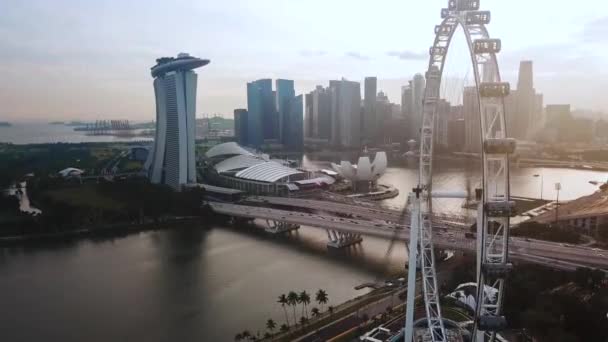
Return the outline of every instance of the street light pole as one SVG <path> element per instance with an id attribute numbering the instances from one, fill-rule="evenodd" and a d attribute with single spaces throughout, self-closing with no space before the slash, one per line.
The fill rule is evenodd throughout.
<path id="1" fill-rule="evenodd" d="M 558 219 L 559 201 L 559 192 L 561 189 L 561 183 L 557 182 L 559 183 L 555 183 L 555 190 L 557 191 L 556 200 L 555 220 L 556 227 L 558 224 Z"/>
<path id="2" fill-rule="evenodd" d="M 532 176 L 535 177 L 540 177 L 541 182 L 540 187 L 540 199 L 542 202 L 543 198 L 543 183 L 544 179 L 543 174 L 536 174 Z"/>

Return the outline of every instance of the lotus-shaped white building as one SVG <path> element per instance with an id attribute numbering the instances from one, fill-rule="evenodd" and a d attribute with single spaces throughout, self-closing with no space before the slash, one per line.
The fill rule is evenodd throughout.
<path id="1" fill-rule="evenodd" d="M 362 192 L 369 192 L 372 187 L 374 186 L 379 177 L 385 173 L 387 166 L 387 156 L 385 152 L 377 152 L 372 163 L 368 156 L 360 157 L 356 166 L 347 161 L 341 161 L 340 165 L 333 163 L 331 164 L 333 169 L 344 178 L 350 180 L 352 183 L 355 191 Z"/>

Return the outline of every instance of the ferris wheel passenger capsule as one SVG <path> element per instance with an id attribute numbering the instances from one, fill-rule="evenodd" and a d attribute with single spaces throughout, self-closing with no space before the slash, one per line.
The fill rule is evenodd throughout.
<path id="1" fill-rule="evenodd" d="M 501 39 L 478 39 L 474 41 L 473 48 L 475 54 L 492 53 L 499 53 L 501 50 Z"/>

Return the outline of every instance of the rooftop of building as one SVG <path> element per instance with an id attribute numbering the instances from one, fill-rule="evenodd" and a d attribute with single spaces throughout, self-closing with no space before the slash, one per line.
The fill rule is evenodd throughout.
<path id="1" fill-rule="evenodd" d="M 208 150 L 205 156 L 213 162 L 216 173 L 238 178 L 255 181 L 273 183 L 294 175 L 304 175 L 302 171 L 289 167 L 287 162 L 279 160 L 271 160 L 269 156 L 265 154 L 255 154 L 242 147 L 234 142 L 229 142 L 214 146 Z"/>
<path id="2" fill-rule="evenodd" d="M 209 64 L 210 60 L 206 59 L 202 59 L 195 57 L 191 56 L 186 53 L 180 53 L 175 57 L 161 57 L 156 60 L 157 64 L 151 68 L 151 73 L 152 77 L 156 77 L 161 76 L 168 72 L 180 70 L 190 70 Z"/>
<path id="3" fill-rule="evenodd" d="M 558 211 L 559 220 L 574 219 L 601 216 L 608 216 L 608 190 L 600 190 L 590 195 L 581 197 L 564 204 L 560 204 Z M 535 221 L 542 223 L 549 223 L 555 221 L 555 212 L 554 210 L 548 211 L 534 218 Z"/>

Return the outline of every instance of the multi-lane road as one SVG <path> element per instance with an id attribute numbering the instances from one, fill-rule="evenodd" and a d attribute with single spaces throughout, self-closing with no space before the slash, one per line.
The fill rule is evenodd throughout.
<path id="1" fill-rule="evenodd" d="M 246 202 L 254 204 L 281 206 L 297 209 L 306 209 L 351 216 L 355 218 L 359 218 L 371 220 L 378 220 L 387 221 L 408 226 L 409 224 L 409 211 L 405 210 L 390 209 L 368 203 L 362 203 L 358 205 L 328 201 L 309 199 L 261 196 L 247 197 Z M 472 223 L 470 218 L 460 215 L 446 215 L 435 213 L 433 216 L 433 221 L 440 222 L 445 226 L 457 228 L 464 228 L 468 226 Z"/>
<path id="2" fill-rule="evenodd" d="M 409 240 L 409 227 L 392 222 L 370 208 L 356 207 L 357 211 L 351 211 L 352 217 L 342 217 L 329 214 L 313 213 L 294 210 L 286 210 L 257 206 L 210 202 L 210 206 L 217 213 L 231 216 L 255 219 L 273 220 L 278 221 L 363 235 L 374 236 L 388 239 Z M 522 238 L 510 238 L 509 251 L 512 258 L 521 259 L 563 269 L 574 269 L 581 266 L 608 269 L 608 251 L 599 250 L 590 248 Z M 476 241 L 474 235 L 468 234 L 468 230 L 455 228 L 453 222 L 447 224 L 441 220 L 434 220 L 434 245 L 439 248 L 467 251 L 476 251 Z M 330 207 L 339 204 L 328 204 L 321 210 L 325 212 L 331 212 Z"/>

